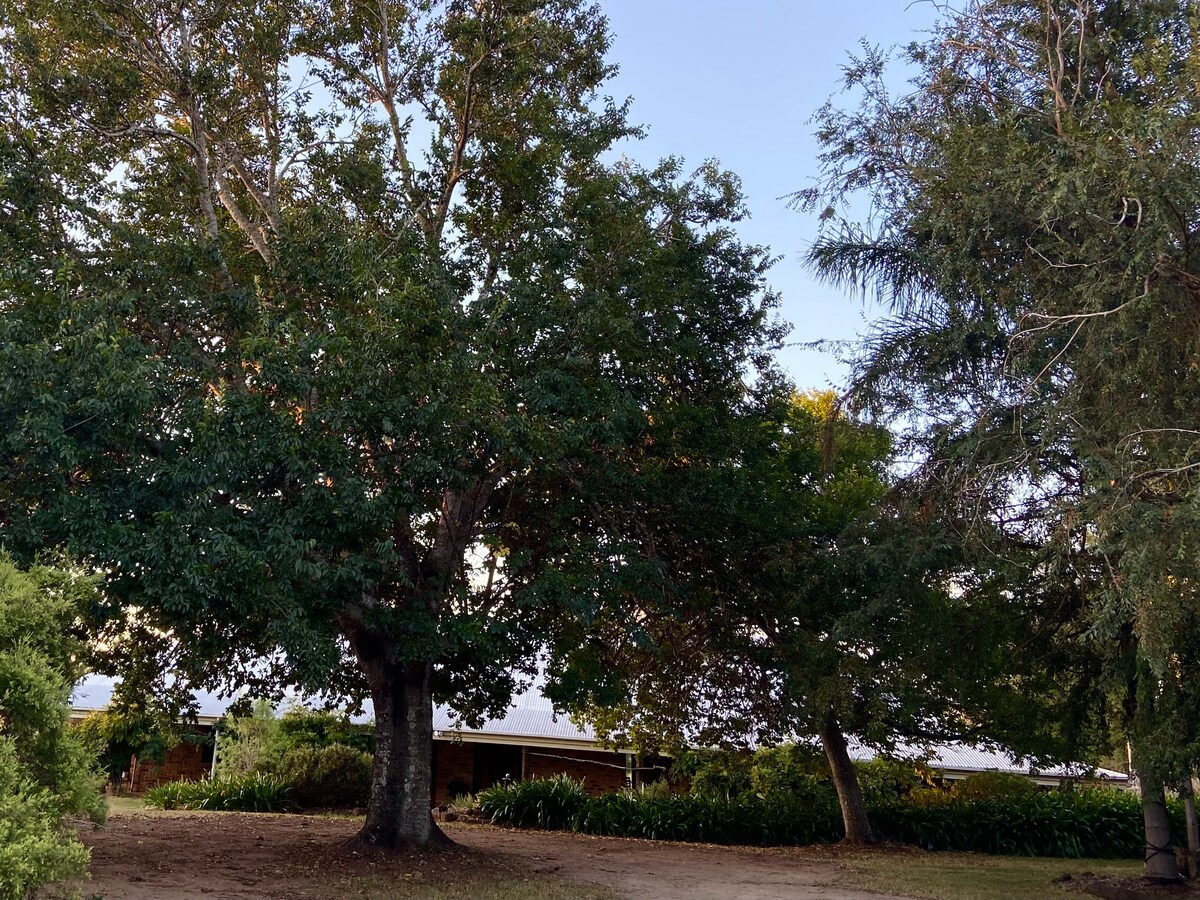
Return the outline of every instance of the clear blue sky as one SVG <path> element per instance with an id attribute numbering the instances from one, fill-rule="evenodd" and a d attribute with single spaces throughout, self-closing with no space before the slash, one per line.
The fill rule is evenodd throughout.
<path id="1" fill-rule="evenodd" d="M 816 147 L 809 117 L 839 87 L 840 69 L 861 38 L 886 47 L 919 39 L 935 18 L 933 3 L 902 0 L 844 0 L 832 3 L 804 0 L 601 0 L 614 36 L 610 55 L 621 71 L 609 88 L 616 98 L 633 97 L 632 120 L 648 127 L 647 139 L 627 149 L 628 155 L 646 164 L 666 155 L 682 155 L 691 166 L 713 157 L 742 178 L 752 218 L 738 227 L 745 240 L 770 246 L 779 259 L 770 280 L 782 296 L 782 315 L 794 326 L 789 342 L 850 339 L 862 331 L 870 312 L 861 302 L 820 285 L 806 274 L 797 257 L 817 233 L 815 217 L 788 209 L 783 196 L 809 185 L 816 172 Z M 780 360 L 801 388 L 839 384 L 845 371 L 830 354 L 788 346 Z"/>

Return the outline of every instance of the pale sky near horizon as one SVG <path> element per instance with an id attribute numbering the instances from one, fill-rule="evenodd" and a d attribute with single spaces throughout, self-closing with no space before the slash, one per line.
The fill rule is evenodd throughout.
<path id="1" fill-rule="evenodd" d="M 817 340 L 847 340 L 862 332 L 872 311 L 859 300 L 820 284 L 804 271 L 798 257 L 816 235 L 817 218 L 788 208 L 785 196 L 810 184 L 817 171 L 817 146 L 810 117 L 839 86 L 842 67 L 862 39 L 886 47 L 919 39 L 936 18 L 935 5 L 927 0 L 846 0 L 840 3 L 790 0 L 600 0 L 613 35 L 609 58 L 621 68 L 608 90 L 616 98 L 632 97 L 631 120 L 648 127 L 648 138 L 625 149 L 629 156 L 647 165 L 668 154 L 684 157 L 690 169 L 712 157 L 741 177 L 752 217 L 737 227 L 745 241 L 768 245 L 780 258 L 769 278 L 782 297 L 781 314 L 794 326 L 779 360 L 801 389 L 841 384 L 845 370 L 831 354 L 794 346 Z M 897 74 L 891 88 L 904 89 L 903 75 Z"/>

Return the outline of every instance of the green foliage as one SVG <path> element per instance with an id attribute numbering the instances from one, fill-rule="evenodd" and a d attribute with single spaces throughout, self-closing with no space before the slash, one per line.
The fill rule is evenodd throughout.
<path id="1" fill-rule="evenodd" d="M 576 818 L 587 802 L 587 794 L 582 784 L 564 775 L 558 775 L 548 779 L 535 779 L 494 786 L 480 793 L 478 799 L 480 809 L 494 822 L 502 822 L 519 827 L 538 827 L 548 829 L 564 829 L 573 827 Z"/>
<path id="2" fill-rule="evenodd" d="M 700 750 L 688 750 L 678 755 L 672 763 L 672 774 L 675 779 L 688 779 L 691 792 L 702 795 L 721 797 L 737 797 L 747 792 L 752 787 L 752 776 L 750 765 L 751 755 L 744 751 Z"/>
<path id="3" fill-rule="evenodd" d="M 773 794 L 810 795 L 819 784 L 827 791 L 830 777 L 828 764 L 819 748 L 803 744 L 782 744 L 771 748 L 761 748 L 754 752 L 749 768 L 750 790 L 757 795 L 765 797 Z"/>
<path id="4" fill-rule="evenodd" d="M 250 773 L 242 776 L 224 777 L 202 781 L 178 781 L 157 786 L 145 792 L 144 801 L 150 808 L 219 811 L 261 812 L 281 812 L 292 808 L 291 788 L 280 777 L 263 773 Z"/>
<path id="5" fill-rule="evenodd" d="M 855 403 L 900 424 L 918 466 L 910 480 L 929 509 L 972 509 L 972 539 L 1008 571 L 1011 607 L 1020 612 L 1030 639 L 1013 641 L 1028 670 L 1019 683 L 1042 696 L 1043 714 L 1023 724 L 1043 739 L 1104 745 L 1116 731 L 1133 742 L 1134 764 L 1152 791 L 1192 774 L 1200 761 L 1200 702 L 1199 503 L 1200 370 L 1195 365 L 1200 324 L 1195 315 L 1195 223 L 1200 204 L 1200 166 L 1194 152 L 1198 65 L 1195 7 L 1179 0 L 1149 3 L 989 0 L 947 12 L 929 39 L 903 51 L 914 77 L 900 97 L 887 90 L 883 55 L 868 49 L 846 69 L 849 109 L 828 104 L 818 116 L 824 176 L 802 199 L 825 221 L 809 261 L 829 281 L 880 298 L 889 309 L 862 349 L 855 370 Z M 867 223 L 845 218 L 850 207 L 873 210 Z"/>
<path id="6" fill-rule="evenodd" d="M 370 797 L 373 763 L 372 754 L 338 743 L 321 746 L 298 745 L 286 749 L 278 760 L 259 770 L 276 776 L 290 788 L 289 799 L 297 806 L 304 809 L 331 808 L 343 809 L 366 806 Z"/>
<path id="7" fill-rule="evenodd" d="M 754 795 L 765 799 L 782 795 L 822 803 L 833 795 L 832 777 L 825 756 L 819 748 L 806 744 L 786 743 L 753 751 L 691 750 L 682 752 L 673 761 L 669 777 L 677 783 L 687 782 L 693 795 L 731 799 Z M 932 771 L 920 763 L 881 758 L 868 762 L 854 762 L 853 767 L 868 805 L 881 804 L 903 796 L 927 783 Z"/>
<path id="8" fill-rule="evenodd" d="M 116 781 L 129 767 L 132 757 L 161 763 L 169 750 L 181 741 L 178 725 L 157 710 L 145 710 L 134 712 L 114 707 L 89 713 L 77 726 L 79 735 L 96 754 L 102 769 L 110 781 Z"/>
<path id="9" fill-rule="evenodd" d="M 1144 847 L 1140 799 L 1133 793 L 1111 790 L 1089 790 L 1081 791 L 1035 791 L 977 800 L 943 791 L 919 791 L 907 801 L 873 809 L 874 824 L 887 839 L 915 844 L 929 850 L 965 850 L 1007 855 L 1114 858 L 1142 858 Z"/>
<path id="10" fill-rule="evenodd" d="M 854 762 L 854 768 L 867 806 L 882 805 L 907 796 L 914 791 L 927 785 L 932 774 L 928 766 L 919 762 L 903 761 L 879 757 L 868 762 Z M 1021 778 L 1024 785 L 1029 786 L 1028 780 Z"/>
<path id="11" fill-rule="evenodd" d="M 229 718 L 221 725 L 218 746 L 217 772 L 220 777 L 234 781 L 256 774 L 274 776 L 288 786 L 290 803 L 301 808 L 350 808 L 367 806 L 372 782 L 372 753 L 374 742 L 371 726 L 352 725 L 347 715 L 296 707 L 276 718 L 271 702 L 262 700 L 255 703 L 251 715 Z"/>
<path id="12" fill-rule="evenodd" d="M 784 794 L 762 799 L 751 795 L 730 799 L 708 795 L 655 795 L 628 791 L 590 799 L 573 821 L 572 828 L 583 833 L 664 840 L 768 846 L 799 845 L 835 841 L 841 838 L 841 820 L 834 797 L 826 792 L 823 803 Z"/>
<path id="13" fill-rule="evenodd" d="M 964 799 L 973 801 L 997 799 L 1002 800 L 1024 798 L 1037 792 L 1037 788 L 1029 779 L 1013 773 L 995 772 L 977 772 L 953 785 L 954 794 Z"/>
<path id="14" fill-rule="evenodd" d="M 174 0 L 100 6 L 80 0 L 0 0 L 0 20 L 11 26 L 0 72 L 7 121 L 0 148 L 0 255 L 23 263 L 0 270 L 0 516 L 9 545 L 24 556 L 61 543 L 97 562 L 115 598 L 98 616 L 115 635 L 135 629 L 148 654 L 174 663 L 178 679 L 255 678 L 247 659 L 271 658 L 270 680 L 351 697 L 409 689 L 452 700 L 469 716 L 500 710 L 550 642 L 582 648 L 601 621 L 636 632 L 629 609 L 668 586 L 645 538 L 657 527 L 635 490 L 661 464 L 719 451 L 719 464 L 737 465 L 737 443 L 717 440 L 780 388 L 769 353 L 782 340 L 765 280 L 772 254 L 741 242 L 732 227 L 745 213 L 737 179 L 711 162 L 690 173 L 675 159 L 644 167 L 610 149 L 638 131 L 606 96 L 608 30 L 599 6 L 580 0 L 456 3 L 385 0 L 379 9 L 314 0 L 237 0 L 181 16 Z M 412 803 L 426 803 L 424 779 L 407 784 Z M 605 679 L 599 666 L 579 688 Z"/>
<path id="15" fill-rule="evenodd" d="M 4 900 L 27 900 L 40 885 L 77 876 L 84 871 L 89 858 L 87 850 L 62 823 L 62 807 L 57 797 L 32 779 L 17 757 L 13 741 L 0 736 L 0 897 Z"/>
<path id="16" fill-rule="evenodd" d="M 352 723 L 347 714 L 323 710 L 314 710 L 301 707 L 293 707 L 284 712 L 278 719 L 277 731 L 271 743 L 276 743 L 285 751 L 297 747 L 308 747 L 319 748 L 334 745 L 340 745 L 370 754 L 375 750 L 375 738 L 373 725 Z"/>
<path id="17" fill-rule="evenodd" d="M 250 773 L 264 767 L 269 767 L 277 761 L 283 749 L 280 745 L 280 722 L 275 716 L 273 704 L 266 700 L 258 700 L 253 705 L 251 715 L 227 718 L 217 727 L 216 774 L 221 777 L 232 778 Z"/>
<path id="18" fill-rule="evenodd" d="M 844 832 L 835 796 L 828 790 L 812 795 L 777 793 L 763 798 L 749 793 L 734 798 L 696 794 L 672 794 L 659 791 L 626 791 L 587 798 L 581 785 L 560 777 L 551 781 L 528 781 L 490 789 L 480 794 L 481 807 L 494 821 L 516 826 L 574 830 L 590 834 L 709 843 L 766 846 L 793 846 L 840 841 Z M 928 850 L 971 851 L 1007 855 L 1112 858 L 1141 858 L 1142 847 L 1140 802 L 1135 794 L 1116 790 L 1010 791 L 981 799 L 946 790 L 923 788 L 881 799 L 882 789 L 868 806 L 875 826 L 882 839 L 914 844 Z M 1175 826 L 1182 826 L 1182 807 L 1171 808 Z M 896 773 L 891 785 L 911 783 Z"/>
<path id="19" fill-rule="evenodd" d="M 0 899 L 20 900 L 45 883 L 81 874 L 89 856 L 66 820 L 84 817 L 102 823 L 105 810 L 93 754 L 67 721 L 70 686 L 79 675 L 83 646 L 74 633 L 82 598 L 91 595 L 92 583 L 68 573 L 39 567 L 24 573 L 5 556 L 0 555 Z"/>

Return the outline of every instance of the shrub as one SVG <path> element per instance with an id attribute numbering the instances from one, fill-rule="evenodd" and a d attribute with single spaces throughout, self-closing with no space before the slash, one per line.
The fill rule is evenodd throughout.
<path id="1" fill-rule="evenodd" d="M 17 760 L 12 740 L 0 739 L 0 899 L 17 900 L 31 896 L 36 887 L 77 875 L 86 867 L 89 855 L 84 846 L 60 826 L 62 812 L 52 792 L 34 782 Z"/>
<path id="2" fill-rule="evenodd" d="M 291 807 L 291 788 L 279 777 L 262 773 L 253 773 L 242 776 L 222 777 L 206 781 L 179 781 L 158 786 L 146 792 L 144 799 L 146 805 L 153 808 L 219 811 L 266 812 L 283 811 Z"/>
<path id="3" fill-rule="evenodd" d="M 570 829 L 589 834 L 728 844 L 791 845 L 833 841 L 841 838 L 841 822 L 834 797 L 823 789 L 804 799 L 785 792 L 766 799 L 746 794 L 734 799 L 704 794 L 674 794 L 659 786 L 588 798 L 581 784 L 562 775 L 550 780 L 532 780 L 488 789 L 480 794 L 480 806 L 493 822 L 523 827 L 534 826 L 551 829 Z"/>
<path id="4" fill-rule="evenodd" d="M 751 790 L 750 766 L 752 757 L 747 751 L 695 750 L 682 753 L 672 766 L 672 778 L 679 780 L 689 779 L 692 793 L 700 795 L 730 798 L 737 797 Z"/>
<path id="5" fill-rule="evenodd" d="M 954 785 L 954 792 L 964 799 L 973 801 L 982 800 L 1024 798 L 1037 792 L 1037 788 L 1029 779 L 1018 774 L 990 771 L 975 773 Z"/>
<path id="6" fill-rule="evenodd" d="M 809 844 L 841 840 L 844 833 L 836 798 L 826 789 L 801 798 L 796 792 L 779 792 L 763 797 L 747 793 L 735 799 L 701 794 L 671 794 L 661 790 L 629 791 L 587 799 L 580 784 L 562 777 L 549 781 L 529 781 L 490 789 L 479 796 L 482 807 L 495 823 L 569 829 L 590 834 L 681 841 L 769 846 Z M 1136 858 L 1142 854 L 1141 803 L 1135 795 L 1113 790 L 1028 792 L 976 801 L 945 790 L 918 789 L 869 810 L 876 830 L 886 840 L 916 844 L 928 850 L 974 851 L 997 854 L 1065 857 Z M 1182 827 L 1182 812 L 1172 805 L 1173 827 Z"/>
<path id="7" fill-rule="evenodd" d="M 549 779 L 533 779 L 490 788 L 480 793 L 479 804 L 484 814 L 494 822 L 503 822 L 519 827 L 534 826 L 547 829 L 562 829 L 571 827 L 575 818 L 588 799 L 582 784 L 564 775 L 559 775 Z"/>
<path id="8" fill-rule="evenodd" d="M 235 778 L 262 768 L 278 760 L 279 720 L 275 718 L 273 705 L 267 700 L 259 700 L 254 703 L 251 715 L 229 718 L 220 726 L 216 749 L 216 774 L 223 778 Z"/>
<path id="9" fill-rule="evenodd" d="M 815 746 L 804 744 L 782 744 L 753 752 L 709 750 L 691 751 L 680 755 L 673 764 L 670 776 L 676 782 L 690 779 L 692 794 L 733 799 L 750 793 L 764 798 L 778 794 L 792 794 L 798 799 L 816 800 L 825 793 L 833 796 L 832 776 L 823 752 Z M 854 764 L 864 796 L 869 804 L 890 802 L 928 783 L 931 771 L 920 763 L 879 758 L 870 762 Z"/>
<path id="10" fill-rule="evenodd" d="M 357 754 L 374 753 L 374 734 L 372 726 L 352 724 L 347 715 L 295 707 L 277 717 L 271 701 L 259 700 L 253 706 L 251 716 L 229 717 L 222 726 L 217 749 L 217 775 L 231 778 L 251 772 L 285 773 L 285 769 L 328 770 L 335 757 L 344 763 L 346 757 L 337 756 L 347 749 Z M 355 786 L 340 793 L 357 791 L 359 769 L 356 755 L 355 764 L 345 763 Z M 312 757 L 301 751 L 320 751 L 336 746 L 343 749 L 326 756 Z M 360 798 L 351 803 L 318 802 L 318 806 L 362 805 L 365 801 Z M 298 754 L 289 763 L 284 760 L 292 753 Z M 336 792 L 331 789 L 325 792 L 331 795 Z"/>
<path id="11" fill-rule="evenodd" d="M 749 760 L 749 778 L 751 791 L 763 797 L 779 793 L 794 793 L 800 796 L 810 796 L 819 785 L 829 782 L 829 769 L 822 753 L 815 748 L 800 744 L 785 744 L 774 747 L 758 749 Z"/>
<path id="12" fill-rule="evenodd" d="M 1051 791 L 975 800 L 950 792 L 918 791 L 905 801 L 872 810 L 874 826 L 886 839 L 919 845 L 926 850 L 976 851 L 996 854 L 1058 857 L 1137 858 L 1144 852 L 1140 802 L 1134 794 L 1119 791 L 1096 789 L 1080 791 Z"/>
<path id="13" fill-rule="evenodd" d="M 286 750 L 272 772 L 291 787 L 291 799 L 300 808 L 346 808 L 366 806 L 369 801 L 373 767 L 372 755 L 344 745 L 336 744 L 322 747 L 298 746 Z"/>
<path id="14" fill-rule="evenodd" d="M 346 713 L 335 713 L 324 710 L 313 710 L 302 707 L 293 707 L 278 718 L 278 744 L 283 752 L 295 747 L 305 746 L 318 748 L 339 745 L 351 748 L 362 753 L 373 754 L 375 749 L 375 732 L 373 726 L 352 723 Z"/>
<path id="15" fill-rule="evenodd" d="M 701 794 L 640 794 L 634 790 L 589 799 L 572 820 L 572 828 L 583 833 L 664 840 L 768 846 L 801 845 L 834 841 L 842 838 L 841 821 L 836 804 L 828 795 L 803 800 L 787 793 L 765 798 L 749 795 L 731 799 Z"/>
<path id="16" fill-rule="evenodd" d="M 94 754 L 67 724 L 70 684 L 82 674 L 78 663 L 84 649 L 73 635 L 79 608 L 95 594 L 92 582 L 41 566 L 24 572 L 0 554 L 0 899 L 13 900 L 33 895 L 41 885 L 82 874 L 89 856 L 66 819 L 84 817 L 103 822 L 105 808 Z"/>
<path id="17" fill-rule="evenodd" d="M 928 777 L 930 773 L 927 767 L 914 762 L 894 760 L 881 757 L 867 762 L 858 762 L 854 765 L 865 801 L 870 806 L 887 804 L 904 797 L 926 786 Z"/>

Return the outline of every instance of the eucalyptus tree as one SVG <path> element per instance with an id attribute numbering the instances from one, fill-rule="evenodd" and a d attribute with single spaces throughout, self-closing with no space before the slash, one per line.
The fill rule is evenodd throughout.
<path id="1" fill-rule="evenodd" d="M 443 840 L 429 814 L 433 698 L 452 698 L 466 717 L 501 708 L 563 616 L 586 622 L 618 584 L 655 578 L 638 554 L 637 516 L 611 515 L 599 485 L 635 468 L 664 420 L 755 403 L 746 383 L 771 383 L 769 350 L 778 340 L 764 283 L 766 252 L 740 243 L 730 227 L 743 213 L 736 179 L 709 163 L 688 177 L 674 160 L 646 170 L 613 154 L 614 142 L 635 136 L 623 106 L 603 97 L 608 33 L 598 9 L 576 0 L 210 2 L 206 0 L 3 0 L 0 84 L 0 249 L 8 262 L 0 276 L 0 540 L 20 554 L 65 544 L 105 574 L 108 600 L 93 611 L 108 635 L 193 683 L 277 682 L 372 698 L 378 736 L 371 801 L 360 840 L 384 848 Z"/>
<path id="2" fill-rule="evenodd" d="M 825 108 L 819 116 L 825 175 L 799 199 L 822 212 L 825 230 L 809 257 L 819 273 L 882 298 L 892 310 L 869 341 L 857 371 L 858 397 L 907 421 L 928 492 L 990 527 L 997 553 L 1036 548 L 1078 598 L 1067 611 L 1104 644 L 1110 677 L 1123 681 L 1121 702 L 1144 792 L 1149 876 L 1176 877 L 1161 789 L 1195 768 L 1190 722 L 1162 713 L 1191 704 L 1190 647 L 1194 646 L 1195 518 L 1198 389 L 1195 236 L 1200 187 L 1196 148 L 1196 18 L 1191 3 L 994 0 L 947 14 L 930 39 L 905 52 L 916 73 L 911 94 L 893 97 L 884 86 L 882 56 L 870 49 L 847 70 L 847 85 L 861 98 L 857 109 Z M 871 214 L 863 224 L 846 218 L 844 200 L 862 192 L 870 196 Z"/>

